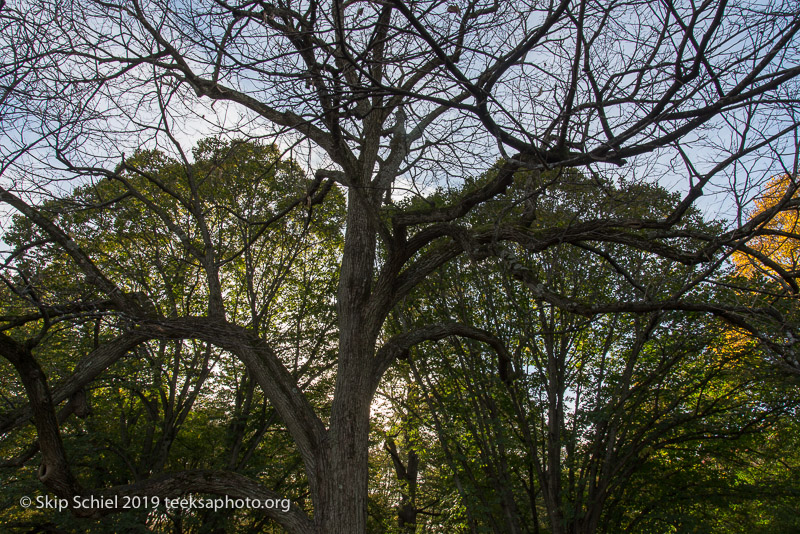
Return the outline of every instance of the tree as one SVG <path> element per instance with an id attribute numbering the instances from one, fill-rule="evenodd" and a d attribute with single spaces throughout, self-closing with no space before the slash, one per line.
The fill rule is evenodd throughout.
<path id="1" fill-rule="evenodd" d="M 796 210 L 788 210 L 761 222 L 766 228 L 762 234 L 755 236 L 734 255 L 734 262 L 742 274 L 752 277 L 758 274 L 771 276 L 779 283 L 785 281 L 790 284 L 796 276 L 798 264 L 797 238 L 798 222 Z M 788 175 L 778 175 L 765 184 L 765 190 L 757 199 L 749 220 L 759 219 L 762 215 L 781 203 L 786 201 L 787 193 L 795 190 L 795 181 Z"/>
<path id="2" fill-rule="evenodd" d="M 479 261 L 519 245 L 532 255 L 570 246 L 589 250 L 599 262 L 625 269 L 598 245 L 610 244 L 697 268 L 694 286 L 712 281 L 728 255 L 764 226 L 740 220 L 719 231 L 685 231 L 680 224 L 698 199 L 722 186 L 735 206 L 744 209 L 761 172 L 772 175 L 798 122 L 793 110 L 800 19 L 789 3 L 764 6 L 731 3 L 593 4 L 582 2 L 338 2 L 52 2 L 42 1 L 6 5 L 0 12 L 3 26 L 3 203 L 31 221 L 84 279 L 109 310 L 127 319 L 118 337 L 99 345 L 94 356 L 116 357 L 149 340 L 196 340 L 238 357 L 286 428 L 303 463 L 311 508 L 273 516 L 290 532 L 362 532 L 366 529 L 370 405 L 383 376 L 396 359 L 421 342 L 456 335 L 496 345 L 493 334 L 468 323 L 435 323 L 388 335 L 385 319 L 435 270 L 463 255 Z M 208 176 L 194 169 L 185 134 L 197 130 L 265 138 L 282 148 L 308 176 L 270 220 L 241 219 L 262 229 L 304 209 L 312 211 L 336 191 L 346 191 L 346 217 L 338 227 L 345 239 L 336 267 L 335 324 L 335 376 L 329 411 L 314 405 L 258 315 L 240 316 L 222 275 L 230 252 L 214 231 L 203 183 Z M 174 199 L 197 233 L 188 234 L 171 212 L 148 201 L 163 230 L 193 264 L 202 305 L 170 315 L 145 303 L 49 213 L 45 201 L 63 183 L 68 189 L 104 179 L 124 183 L 128 193 L 147 205 L 147 199 L 125 175 L 138 169 L 126 155 L 142 147 L 163 152 L 180 163 L 186 188 L 176 192 L 144 168 L 141 177 Z M 682 194 L 660 213 L 637 213 L 622 219 L 606 213 L 555 225 L 535 225 L 541 203 L 563 179 L 543 171 L 568 167 L 583 168 L 587 174 L 679 175 Z M 57 496 L 70 497 L 88 491 L 72 471 L 61 440 L 56 405 L 37 348 L 37 335 L 18 330 L 1 338 L 0 351 L 22 378 L 41 448 L 40 480 Z M 783 322 L 777 341 L 763 333 L 762 310 L 720 302 L 686 302 L 682 290 L 659 301 L 643 290 L 630 299 L 613 297 L 587 310 L 530 281 L 544 300 L 572 312 L 648 314 L 679 310 L 717 315 L 758 336 L 778 354 L 791 354 L 790 324 Z M 264 495 L 255 480 L 219 471 L 210 478 L 188 471 L 109 490 L 119 492 L 207 492 Z M 491 221 L 468 223 L 464 217 L 478 206 L 503 196 L 519 170 L 528 170 L 523 207 Z M 791 194 L 761 217 L 765 220 L 797 205 Z M 462 188 L 467 178 L 485 173 L 501 158 L 490 177 Z M 740 179 L 738 162 L 751 168 L 747 180 Z M 599 179 L 592 193 L 609 196 Z M 400 196 L 416 196 L 416 202 L 400 205 Z M 244 240 L 242 255 L 254 245 Z M 243 276 L 246 285 L 259 271 Z"/>
<path id="3" fill-rule="evenodd" d="M 204 223 L 224 259 L 219 276 L 233 314 L 246 319 L 253 329 L 268 329 L 270 340 L 288 355 L 285 365 L 302 382 L 315 382 L 305 392 L 323 408 L 328 388 L 330 305 L 308 301 L 311 294 L 330 296 L 335 276 L 333 266 L 342 238 L 331 230 L 342 213 L 342 196 L 335 191 L 329 195 L 325 206 L 315 205 L 316 213 L 301 211 L 270 225 L 269 220 L 292 204 L 285 198 L 303 184 L 297 168 L 279 159 L 275 147 L 237 141 L 226 143 L 206 138 L 195 151 L 192 171 L 201 176 L 202 218 L 193 219 L 183 208 L 192 194 L 182 165 L 155 151 L 136 153 L 116 180 L 103 180 L 43 207 L 105 271 L 113 274 L 149 316 L 181 317 L 208 301 L 187 243 L 197 240 Z M 273 466 L 274 478 L 260 482 L 285 491 L 302 501 L 303 492 L 279 481 L 298 476 L 297 459 L 280 437 L 263 441 L 266 432 L 281 434 L 275 415 L 255 386 L 251 374 L 228 354 L 204 342 L 158 339 L 102 356 L 101 345 L 115 341 L 130 328 L 130 317 L 110 312 L 106 301 L 85 283 L 57 247 L 31 252 L 26 244 L 48 240 L 28 219 L 18 217 L 5 238 L 21 252 L 11 262 L 7 319 L 10 327 L 38 333 L 37 349 L 50 377 L 68 379 L 54 393 L 73 401 L 78 393 L 89 408 L 79 415 L 86 418 L 82 423 L 70 419 L 70 409 L 59 414 L 62 440 L 79 476 L 94 487 L 142 481 L 175 470 L 224 469 L 232 473 L 258 474 L 267 462 Z M 4 424 L 11 429 L 31 416 L 15 402 Z M 36 443 L 16 459 L 23 464 L 37 453 Z M 180 519 L 182 532 L 190 527 L 191 515 Z M 177 233 L 164 232 L 165 220 Z M 12 445 L 6 454 L 17 454 L 20 448 Z M 148 510 L 137 510 L 142 521 Z"/>
<path id="4" fill-rule="evenodd" d="M 609 294 L 621 299 L 646 286 L 651 298 L 661 300 L 687 286 L 696 274 L 692 266 L 676 267 L 648 255 L 600 244 L 596 253 L 611 255 L 630 279 L 609 264 L 597 262 L 587 249 L 556 246 L 544 253 L 530 254 L 519 248 L 499 259 L 475 262 L 464 256 L 428 278 L 403 308 L 401 323 L 407 325 L 454 320 L 495 333 L 499 349 L 454 338 L 411 351 L 408 361 L 428 410 L 400 402 L 399 408 L 436 436 L 460 497 L 468 509 L 472 527 L 498 532 L 631 532 L 681 498 L 725 501 L 751 496 L 752 488 L 739 488 L 722 475 L 703 488 L 696 475 L 716 464 L 723 473 L 743 463 L 761 461 L 758 435 L 790 423 L 798 401 L 791 384 L 769 364 L 753 343 L 731 347 L 730 327 L 707 316 L 675 309 L 640 315 L 623 312 L 591 313 L 591 306 L 601 305 Z M 669 205 L 671 195 L 657 187 L 605 184 L 609 199 L 593 199 L 589 180 L 566 170 L 561 185 L 565 198 L 540 209 L 540 224 L 554 225 L 606 211 L 622 218 L 636 211 L 659 212 Z M 736 293 L 725 286 L 690 289 L 683 303 L 736 300 Z M 509 209 L 502 201 L 474 211 L 474 220 L 485 220 Z M 685 230 L 711 230 L 714 226 L 693 213 L 683 222 Z M 631 484 L 645 472 L 651 473 L 655 463 L 659 470 L 655 489 Z M 550 303 L 555 300 L 582 304 L 571 311 Z M 786 471 L 774 490 L 784 492 L 791 477 Z M 692 493 L 682 493 L 684 483 L 694 486 Z M 533 281 L 544 284 L 549 294 L 544 294 Z M 511 190 L 509 204 L 518 192 Z"/>
<path id="5" fill-rule="evenodd" d="M 784 324 L 797 324 L 797 315 L 798 235 L 797 209 L 792 208 L 784 210 L 770 218 L 769 213 L 797 197 L 796 182 L 789 173 L 773 176 L 766 184 L 756 199 L 755 204 L 748 214 L 748 223 L 759 225 L 760 231 L 738 247 L 732 257 L 739 278 L 734 285 L 744 288 L 741 295 L 762 307 L 773 310 L 773 321 Z M 796 351 L 785 353 L 779 350 L 771 350 L 772 358 L 783 370 L 795 375 L 798 371 Z M 730 343 L 747 346 L 753 334 L 740 330 L 730 334 Z M 759 286 L 758 294 L 747 295 L 747 287 Z M 794 340 L 795 333 L 790 329 L 787 336 L 790 340 Z"/>

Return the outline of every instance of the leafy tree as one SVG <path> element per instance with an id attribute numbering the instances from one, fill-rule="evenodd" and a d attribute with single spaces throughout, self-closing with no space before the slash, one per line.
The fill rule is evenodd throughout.
<path id="1" fill-rule="evenodd" d="M 437 437 L 460 497 L 469 510 L 471 528 L 495 532 L 633 532 L 669 517 L 677 531 L 725 531 L 681 507 L 686 502 L 696 511 L 720 517 L 713 509 L 771 493 L 791 495 L 793 468 L 781 470 L 771 490 L 761 491 L 720 472 L 741 472 L 743 463 L 766 461 L 761 448 L 770 432 L 792 422 L 799 402 L 790 382 L 768 365 L 756 346 L 729 347 L 729 325 L 686 310 L 655 312 L 642 317 L 628 313 L 586 313 L 582 308 L 599 305 L 612 293 L 618 298 L 640 291 L 652 299 L 669 299 L 665 295 L 684 290 L 694 275 L 692 268 L 676 269 L 643 254 L 618 252 L 613 256 L 625 266 L 625 277 L 619 268 L 595 260 L 610 250 L 553 249 L 544 254 L 529 255 L 522 250 L 500 254 L 502 261 L 457 261 L 426 282 L 402 318 L 402 323 L 450 320 L 477 326 L 498 336 L 487 345 L 455 339 L 412 352 L 408 360 L 432 415 L 421 417 L 419 408 L 410 412 Z M 590 216 L 595 209 L 625 216 L 629 210 L 659 211 L 671 196 L 651 187 L 638 203 L 629 201 L 641 193 L 641 186 L 616 187 L 607 183 L 608 202 L 584 198 L 586 179 L 574 173 L 564 199 L 552 205 L 556 212 L 543 217 L 548 225 L 565 218 Z M 730 289 L 693 287 L 684 301 L 735 298 Z M 709 227 L 695 213 L 686 226 Z M 487 209 L 476 211 L 475 218 L 492 219 Z M 779 518 L 772 516 L 766 521 L 778 528 Z M 543 294 L 534 282 L 543 283 L 549 293 Z M 492 206 L 494 213 L 505 211 L 502 206 Z M 571 312 L 564 303 L 578 303 Z"/>
<path id="2" fill-rule="evenodd" d="M 794 283 L 798 269 L 797 233 L 798 229 L 798 215 L 796 210 L 781 211 L 773 217 L 765 217 L 765 215 L 785 204 L 795 196 L 796 186 L 795 181 L 789 174 L 775 176 L 765 185 L 765 189 L 757 200 L 750 216 L 750 221 L 764 226 L 764 231 L 747 242 L 734 256 L 734 262 L 742 274 L 752 277 L 759 275 L 775 278 L 777 282 Z"/>
<path id="3" fill-rule="evenodd" d="M 86 285 L 63 301 L 104 307 L 119 320 L 116 338 L 100 342 L 89 360 L 116 360 L 140 344 L 164 341 L 213 345 L 210 353 L 234 356 L 284 426 L 301 461 L 309 503 L 271 516 L 290 532 L 351 533 L 367 529 L 371 403 L 387 370 L 415 345 L 453 335 L 488 342 L 497 337 L 470 323 L 431 323 L 391 332 L 386 321 L 434 272 L 463 256 L 478 262 L 519 248 L 534 256 L 574 248 L 594 254 L 598 263 L 626 272 L 628 252 L 652 258 L 666 270 L 696 268 L 690 289 L 718 279 L 727 257 L 765 227 L 733 216 L 724 228 L 690 228 L 684 223 L 703 194 L 718 192 L 742 215 L 763 177 L 794 158 L 785 149 L 799 123 L 792 107 L 800 68 L 796 45 L 800 22 L 790 1 L 765 5 L 731 2 L 627 3 L 462 1 L 290 1 L 262 2 L 78 1 L 20 0 L 0 8 L 2 159 L 0 201 L 35 225 L 38 238 L 8 252 L 8 269 L 23 250 L 32 255 L 51 248 L 68 268 L 47 275 L 84 278 Z M 11 334 L 0 335 L 0 352 L 22 380 L 41 451 L 40 481 L 55 495 L 66 498 L 95 491 L 157 495 L 194 492 L 271 496 L 254 478 L 226 471 L 178 471 L 131 485 L 92 488 L 72 469 L 56 413 L 64 400 L 50 388 L 48 355 L 39 348 L 51 310 L 33 306 L 33 319 L 10 318 Z M 144 280 L 111 265 L 49 206 L 79 187 L 102 189 L 103 180 L 116 184 L 155 215 L 159 245 L 192 275 L 180 314 L 147 296 Z M 599 303 L 564 301 L 524 269 L 515 273 L 538 298 L 575 315 L 629 313 L 640 317 L 682 311 L 720 316 L 765 341 L 778 356 L 792 353 L 791 323 L 777 319 L 756 302 L 701 301 L 689 290 L 630 299 L 608 295 Z M 187 139 L 199 133 L 264 139 L 297 161 L 283 204 L 262 206 L 270 215 L 250 218 L 246 193 L 261 189 L 258 173 L 222 177 L 224 198 L 214 198 L 214 175 L 194 166 Z M 598 199 L 614 197 L 606 185 L 619 172 L 631 179 L 673 179 L 679 194 L 656 213 L 632 209 L 623 218 L 604 212 L 546 222 L 552 204 L 566 201 L 570 174 L 547 174 L 567 166 L 601 179 L 583 185 Z M 335 269 L 301 269 L 301 252 L 312 238 L 299 214 L 328 210 L 330 235 L 342 238 L 341 249 L 320 263 Z M 492 221 L 469 221 L 470 213 L 505 196 L 519 170 L 528 173 L 520 205 Z M 266 233 L 290 220 L 302 239 L 272 243 Z M 144 148 L 174 163 L 160 179 L 156 163 L 128 157 Z M 330 297 L 305 300 L 295 281 L 336 289 Z M 294 337 L 288 336 L 287 314 L 321 310 L 324 320 L 294 320 Z M 767 213 L 766 220 L 797 205 L 794 198 Z M 226 210 L 242 225 L 220 223 Z M 741 164 L 752 170 L 742 181 Z M 171 265 L 164 274 L 183 272 Z"/>
<path id="4" fill-rule="evenodd" d="M 208 287 L 204 287 L 201 266 L 189 251 L 201 247 L 203 230 L 213 236 L 214 252 L 226 257 L 218 276 L 235 315 L 254 330 L 268 329 L 275 344 L 286 348 L 287 367 L 308 383 L 308 394 L 323 406 L 327 401 L 327 355 L 331 308 L 310 298 L 331 293 L 335 272 L 332 267 L 341 239 L 333 225 L 342 206 L 338 192 L 329 193 L 326 205 L 284 218 L 269 227 L 270 218 L 292 206 L 286 199 L 303 184 L 294 165 L 280 160 L 274 147 L 236 141 L 227 143 L 211 139 L 199 142 L 192 167 L 202 199 L 201 217 L 192 221 L 185 200 L 193 196 L 185 167 L 155 151 L 140 152 L 131 158 L 117 180 L 103 180 L 46 206 L 63 229 L 131 294 L 150 316 L 177 317 L 191 315 L 208 302 Z M 103 345 L 119 343 L 129 326 L 130 318 L 110 310 L 107 302 L 94 293 L 56 247 L 28 254 L 25 244 L 42 239 L 39 229 L 19 217 L 6 239 L 22 251 L 12 263 L 16 276 L 6 279 L 7 287 L 14 288 L 7 309 L 12 333 L 22 328 L 39 335 L 37 351 L 49 366 L 47 375 L 63 381 L 56 393 L 72 400 L 60 415 L 64 444 L 83 483 L 96 487 L 128 484 L 178 470 L 216 469 L 258 477 L 263 484 L 303 502 L 303 490 L 286 479 L 302 479 L 299 459 L 282 436 L 285 430 L 244 366 L 207 342 L 163 339 L 126 344 L 114 354 L 102 356 Z M 182 532 L 225 525 L 223 514 L 197 519 L 191 514 L 171 518 Z M 21 454 L 16 465 L 32 460 L 39 446 L 23 442 L 23 447 L 8 444 L 7 455 Z M 4 424 L 11 429 L 31 417 L 17 398 Z M 149 510 L 140 510 L 131 520 L 143 524 Z M 58 523 L 63 520 L 52 512 L 46 521 Z M 70 411 L 84 418 L 81 423 L 69 418 Z M 275 439 L 263 440 L 267 433 L 275 433 Z M 102 366 L 88 363 L 100 357 Z"/>

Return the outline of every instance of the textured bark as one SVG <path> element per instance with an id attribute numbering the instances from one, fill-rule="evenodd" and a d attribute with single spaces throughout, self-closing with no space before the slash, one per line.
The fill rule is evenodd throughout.
<path id="1" fill-rule="evenodd" d="M 319 490 L 315 504 L 315 522 L 320 533 L 331 534 L 346 534 L 366 531 L 367 494 L 368 485 L 369 417 L 374 384 L 370 373 L 378 331 L 384 318 L 366 317 L 373 277 L 376 248 L 376 231 L 364 198 L 359 191 L 351 189 L 348 200 L 347 229 L 338 291 L 339 353 L 336 383 L 328 432 L 321 448 L 317 474 Z"/>
<path id="2" fill-rule="evenodd" d="M 212 320 L 200 317 L 188 317 L 171 320 L 157 320 L 145 322 L 138 331 L 153 338 L 172 339 L 199 339 L 213 344 L 234 354 L 245 364 L 255 380 L 270 399 L 292 436 L 303 459 L 312 489 L 316 484 L 319 477 L 316 467 L 318 448 L 325 434 L 325 429 L 321 421 L 297 385 L 294 379 L 269 345 L 246 329 L 220 320 Z"/>

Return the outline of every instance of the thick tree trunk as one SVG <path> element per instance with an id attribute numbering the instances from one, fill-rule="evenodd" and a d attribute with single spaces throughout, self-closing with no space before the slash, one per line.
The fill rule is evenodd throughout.
<path id="1" fill-rule="evenodd" d="M 346 406 L 340 406 L 336 418 L 331 420 L 331 429 L 321 452 L 318 467 L 319 491 L 314 513 L 314 518 L 318 534 L 358 534 L 366 532 L 366 524 L 368 473 L 369 403 L 351 396 Z"/>
<path id="2" fill-rule="evenodd" d="M 378 318 L 364 316 L 370 296 L 375 264 L 376 238 L 375 223 L 365 206 L 366 198 L 358 198 L 360 193 L 352 189 L 349 193 L 347 227 L 338 292 L 339 354 L 335 392 L 327 434 L 318 456 L 317 474 L 318 490 L 314 513 L 318 534 L 358 534 L 366 532 L 366 519 L 368 484 L 369 420 L 373 381 L 370 373 L 379 328 L 382 321 Z"/>

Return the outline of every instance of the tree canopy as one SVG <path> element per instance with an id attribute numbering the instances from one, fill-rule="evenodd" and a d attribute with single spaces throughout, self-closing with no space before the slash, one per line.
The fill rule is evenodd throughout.
<path id="1" fill-rule="evenodd" d="M 759 509 L 752 528 L 792 531 L 798 455 L 785 439 L 797 428 L 797 273 L 792 254 L 796 236 L 800 12 L 787 2 L 499 2 L 492 0 L 65 1 L 25 0 L 0 4 L 0 125 L 0 197 L 3 233 L 1 318 L 3 473 L 15 496 L 2 512 L 10 527 L 102 530 L 112 520 L 122 529 L 171 532 L 257 531 L 279 528 L 291 533 L 348 534 L 370 531 L 570 532 L 742 530 L 742 518 Z M 270 507 L 222 510 L 165 508 L 163 499 L 194 496 L 256 499 Z M 74 504 L 87 497 L 157 498 L 158 506 L 125 510 Z M 46 494 L 70 509 L 19 508 L 19 496 Z"/>

